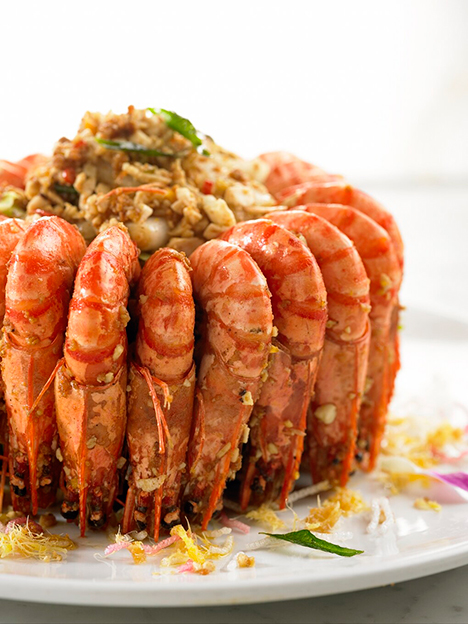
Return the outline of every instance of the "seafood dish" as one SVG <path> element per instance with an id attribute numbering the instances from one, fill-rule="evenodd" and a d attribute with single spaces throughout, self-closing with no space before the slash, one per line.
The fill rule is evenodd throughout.
<path id="1" fill-rule="evenodd" d="M 105 527 L 116 513 L 125 533 L 144 530 L 155 540 L 177 526 L 207 528 L 210 520 L 221 516 L 227 499 L 244 511 L 266 505 L 284 510 L 301 470 L 315 484 L 322 482 L 344 487 L 354 470 L 372 471 L 376 464 L 399 367 L 399 293 L 403 271 L 403 242 L 394 218 L 380 203 L 345 180 L 286 152 L 272 152 L 247 161 L 224 149 L 182 117 L 166 109 L 129 110 L 124 114 L 86 113 L 75 138 L 58 140 L 51 156 L 32 155 L 16 163 L 0 160 L 0 320 L 2 324 L 0 440 L 0 511 L 7 498 L 15 511 L 31 517 L 58 503 L 64 519 L 79 523 L 81 533 Z"/>

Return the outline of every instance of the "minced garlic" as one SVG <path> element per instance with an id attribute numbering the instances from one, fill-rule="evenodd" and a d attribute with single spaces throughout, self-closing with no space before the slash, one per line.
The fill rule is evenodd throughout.
<path id="1" fill-rule="evenodd" d="M 314 414 L 315 417 L 322 422 L 327 425 L 333 423 L 336 418 L 337 414 L 337 407 L 333 404 L 326 404 L 322 405 L 315 409 Z"/>
<path id="2" fill-rule="evenodd" d="M 309 514 L 304 521 L 307 529 L 325 533 L 329 533 L 333 528 L 341 517 L 346 517 L 354 514 L 358 514 L 368 509 L 368 506 L 358 492 L 345 488 L 336 488 L 336 493 L 320 504 L 320 499 L 318 506 L 309 510 Z"/>
<path id="3" fill-rule="evenodd" d="M 247 405 L 251 406 L 254 404 L 252 395 L 250 391 L 248 391 L 244 393 L 241 398 L 241 402 L 245 405 Z"/>
<path id="4" fill-rule="evenodd" d="M 284 528 L 286 527 L 285 523 L 279 518 L 273 510 L 265 504 L 262 504 L 259 508 L 248 512 L 246 515 L 247 518 L 254 520 L 264 525 L 273 530 Z"/>
<path id="5" fill-rule="evenodd" d="M 436 429 L 428 434 L 427 439 L 427 444 L 431 445 L 433 449 L 440 451 L 447 444 L 460 443 L 463 439 L 464 433 L 462 429 L 453 427 L 449 422 L 445 422 Z"/>

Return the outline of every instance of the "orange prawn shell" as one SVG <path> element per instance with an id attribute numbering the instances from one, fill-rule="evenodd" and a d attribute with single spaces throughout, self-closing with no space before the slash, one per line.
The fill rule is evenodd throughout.
<path id="1" fill-rule="evenodd" d="M 320 216 L 300 210 L 271 213 L 268 218 L 303 236 L 319 264 L 327 291 L 328 311 L 328 321 L 323 352 L 318 371 L 314 394 L 308 417 L 308 443 L 309 459 L 314 482 L 327 479 L 345 486 L 353 459 L 359 410 L 365 382 L 370 335 L 368 326 L 369 306 L 369 281 L 362 261 L 353 243 L 337 228 Z M 314 416 L 315 410 L 323 405 L 332 405 L 337 409 L 334 422 L 325 423 Z"/>
<path id="2" fill-rule="evenodd" d="M 0 325 L 3 324 L 3 320 L 5 312 L 5 291 L 10 259 L 13 251 L 23 236 L 27 228 L 26 223 L 19 219 L 11 219 L 0 220 Z"/>
<path id="3" fill-rule="evenodd" d="M 66 326 L 66 317 L 70 293 L 77 266 L 85 251 L 85 242 L 76 228 L 59 217 L 43 217 L 31 225 L 16 247 L 10 263 L 5 294 L 4 349 L 2 368 L 10 435 L 10 469 L 14 507 L 24 512 L 29 511 L 29 497 L 33 513 L 37 513 L 38 506 L 45 507 L 54 501 L 58 467 L 56 462 L 57 432 L 53 388 L 47 389 L 31 414 L 30 411 L 49 379 L 62 354 L 63 333 Z M 27 491 L 27 496 L 17 496 L 15 488 Z"/>
<path id="4" fill-rule="evenodd" d="M 353 242 L 336 227 L 319 215 L 296 209 L 282 212 L 278 211 L 265 217 L 293 232 L 302 235 L 309 248 L 317 261 L 323 278 L 327 293 L 328 321 L 328 332 L 345 341 L 352 341 L 360 338 L 366 330 L 368 313 L 370 309 L 369 282 L 364 266 Z"/>
<path id="5" fill-rule="evenodd" d="M 193 358 L 195 313 L 190 276 L 191 267 L 185 256 L 174 250 L 166 248 L 156 251 L 144 266 L 138 286 L 139 323 L 136 350 L 140 362 L 149 368 L 153 375 L 167 382 L 172 379 L 176 380 L 186 374 L 191 367 Z"/>
<path id="6" fill-rule="evenodd" d="M 284 189 L 308 181 L 328 181 L 340 178 L 340 176 L 331 175 L 317 166 L 302 160 L 292 154 L 282 151 L 261 154 L 259 158 L 268 165 L 269 170 L 264 183 L 270 193 L 274 196 Z"/>
<path id="7" fill-rule="evenodd" d="M 6 288 L 4 327 L 11 340 L 18 345 L 33 345 L 49 344 L 59 333 L 63 333 L 66 326 L 66 312 L 76 268 L 85 252 L 85 242 L 78 230 L 72 225 L 58 217 L 43 217 L 30 226 L 11 257 Z"/>
<path id="8" fill-rule="evenodd" d="M 5 291 L 10 258 L 12 253 L 24 234 L 27 228 L 26 223 L 19 219 L 12 219 L 8 218 L 0 221 L 0 328 L 3 324 L 3 320 L 5 312 Z M 7 438 L 7 424 L 6 413 L 0 411 L 0 444 L 5 443 Z M 3 397 L 3 383 L 0 377 L 0 391 Z M 1 484 L 0 486 L 0 499 L 1 497 Z"/>
<path id="9" fill-rule="evenodd" d="M 158 514 L 152 513 L 145 514 L 146 529 L 156 540 L 159 535 L 159 519 L 167 529 L 174 523 L 180 522 L 180 491 L 185 478 L 188 445 L 192 420 L 195 383 L 195 367 L 193 363 L 187 374 L 176 383 L 169 385 L 171 399 L 170 408 L 164 410 L 165 416 L 170 434 L 170 443 L 166 442 L 166 451 L 164 455 L 159 454 L 159 436 L 155 416 L 154 407 L 149 397 L 147 383 L 135 369 L 131 370 L 129 383 L 131 388 L 128 401 L 127 439 L 132 467 L 130 482 L 131 493 L 127 498 L 123 530 L 127 532 L 134 529 L 135 500 L 138 496 L 138 482 L 143 479 L 150 479 L 161 476 L 161 485 L 148 493 L 146 501 L 158 506 Z M 154 389 L 161 404 L 164 405 L 164 394 L 159 385 L 154 384 Z M 160 496 L 159 500 L 155 501 L 154 496 Z"/>
<path id="10" fill-rule="evenodd" d="M 64 353 L 67 366 L 79 383 L 95 385 L 99 383 L 98 376 L 109 373 L 116 374 L 125 361 L 127 337 L 125 328 L 129 318 L 126 306 L 130 290 L 129 285 L 138 279 L 140 272 L 137 247 L 130 239 L 126 228 L 122 226 L 113 226 L 98 236 L 89 247 L 77 274 L 73 296 L 70 305 L 67 334 Z"/>
<path id="11" fill-rule="evenodd" d="M 339 204 L 349 206 L 365 214 L 388 232 L 395 249 L 400 267 L 403 268 L 404 258 L 404 246 L 400 231 L 392 214 L 385 209 L 382 205 L 369 195 L 343 181 L 318 182 L 308 181 L 286 188 L 277 194 L 277 200 L 289 206 L 296 206 L 315 203 L 332 204 Z"/>
<path id="12" fill-rule="evenodd" d="M 127 434 L 132 472 L 124 519 L 124 531 L 131 530 L 135 519 L 140 519 L 153 534 L 154 540 L 158 538 L 160 517 L 166 529 L 180 521 L 179 505 L 180 492 L 186 469 L 186 457 L 192 419 L 195 382 L 195 368 L 193 362 L 195 311 L 190 274 L 191 268 L 185 256 L 171 249 L 161 249 L 154 253 L 144 266 L 138 288 L 138 312 L 139 324 L 135 352 L 135 358 L 139 365 L 148 369 L 150 375 L 156 379 L 152 384 L 166 421 L 170 437 L 165 442 L 165 453 L 160 452 L 160 440 L 155 411 L 148 389 L 147 383 L 135 366 L 131 368 Z M 145 491 L 138 487 L 140 480 L 161 478 L 161 484 Z M 167 384 L 171 402 L 167 406 L 161 383 Z M 150 507 L 149 513 L 135 512 L 135 508 Z"/>
<path id="13" fill-rule="evenodd" d="M 299 239 L 284 228 L 266 219 L 260 219 L 237 224 L 223 234 L 222 239 L 239 245 L 249 253 L 259 265 L 267 280 L 272 296 L 272 305 L 275 323 L 279 333 L 278 338 L 290 351 L 293 357 L 302 358 L 312 357 L 322 348 L 327 316 L 327 297 L 320 270 L 311 252 Z"/>
<path id="14" fill-rule="evenodd" d="M 40 154 L 32 154 L 16 162 L 12 162 L 4 160 L 0 160 L 0 189 L 5 186 L 11 185 L 20 188 L 24 188 L 26 183 L 26 179 L 30 171 L 34 168 L 41 165 L 46 161 L 46 157 Z"/>
<path id="15" fill-rule="evenodd" d="M 394 378 L 398 368 L 391 363 L 397 337 L 396 331 L 392 337 L 392 325 L 398 305 L 398 292 L 402 275 L 401 264 L 389 234 L 386 230 L 366 215 L 349 206 L 315 203 L 304 206 L 305 210 L 323 217 L 335 225 L 353 241 L 361 257 L 370 281 L 370 294 L 371 310 L 369 316 L 371 327 L 371 335 L 367 376 L 371 385 L 365 393 L 361 408 L 359 430 L 358 450 L 362 456 L 361 467 L 370 469 L 374 466 L 382 437 Z"/>
<path id="16" fill-rule="evenodd" d="M 64 354 L 64 362 L 55 379 L 57 418 L 65 476 L 65 500 L 61 508 L 79 505 L 81 535 L 85 533 L 88 494 L 91 502 L 89 520 L 97 527 L 106 522 L 115 494 L 116 470 L 125 434 L 127 381 L 127 343 L 126 326 L 129 316 L 126 308 L 131 284 L 139 275 L 138 251 L 124 226 L 113 226 L 95 238 L 88 248 L 78 269 L 73 296 L 71 300 Z"/>
<path id="17" fill-rule="evenodd" d="M 115 492 L 117 463 L 120 457 L 125 432 L 127 372 L 123 366 L 113 381 L 104 387 L 92 387 L 79 384 L 71 376 L 65 365 L 58 370 L 55 382 L 55 396 L 60 415 L 66 408 L 68 416 L 66 421 L 62 418 L 58 418 L 58 427 L 63 465 L 67 481 L 76 489 L 87 490 L 98 489 L 109 511 L 113 502 Z"/>
<path id="18" fill-rule="evenodd" d="M 199 247 L 190 258 L 193 269 L 192 277 L 195 297 L 204 313 L 202 351 L 198 374 L 194 419 L 189 448 L 189 462 L 190 474 L 184 496 L 185 510 L 191 519 L 200 520 L 204 530 L 219 504 L 227 480 L 240 466 L 239 448 L 248 433 L 247 423 L 260 388 L 260 378 L 267 364 L 271 341 L 273 320 L 269 293 L 265 277 L 248 253 L 236 245 L 220 240 L 214 240 Z"/>
<path id="19" fill-rule="evenodd" d="M 271 378 L 267 375 L 253 413 L 252 436 L 249 452 L 249 464 L 256 464 L 255 469 L 250 465 L 242 477 L 241 504 L 245 509 L 250 499 L 252 487 L 256 489 L 255 501 L 277 500 L 281 508 L 285 506 L 288 493 L 297 477 L 303 448 L 307 410 L 315 380 L 323 346 L 327 316 L 327 295 L 319 267 L 310 250 L 295 236 L 286 229 L 266 218 L 238 224 L 223 234 L 223 238 L 239 245 L 251 254 L 265 276 L 272 296 L 272 309 L 278 333 L 275 345 L 281 351 L 270 356 L 270 368 L 275 371 Z M 282 389 L 289 386 L 289 399 L 287 403 L 275 400 L 276 393 L 285 393 Z M 257 456 L 261 450 L 261 460 Z"/>

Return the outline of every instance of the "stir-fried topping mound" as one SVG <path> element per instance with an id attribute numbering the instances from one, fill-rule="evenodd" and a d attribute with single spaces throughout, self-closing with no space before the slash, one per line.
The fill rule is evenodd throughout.
<path id="1" fill-rule="evenodd" d="M 90 240 L 100 231 L 119 221 L 130 226 L 130 233 L 142 251 L 153 251 L 164 244 L 189 253 L 206 240 L 214 238 L 238 221 L 256 217 L 270 211 L 275 202 L 259 179 L 265 176 L 265 165 L 259 161 L 248 162 L 216 145 L 212 139 L 198 133 L 189 121 L 169 111 L 152 109 L 140 110 L 129 107 L 126 114 L 104 114 L 87 112 L 83 118 L 77 135 L 71 140 L 63 138 L 58 141 L 49 160 L 31 172 L 26 187 L 28 213 L 55 213 L 78 225 L 84 236 Z M 124 187 L 124 192 L 110 192 Z"/>

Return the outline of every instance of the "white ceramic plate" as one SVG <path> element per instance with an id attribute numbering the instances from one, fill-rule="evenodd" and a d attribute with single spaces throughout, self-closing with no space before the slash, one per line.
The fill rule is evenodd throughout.
<path id="1" fill-rule="evenodd" d="M 270 601 L 331 594 L 369 588 L 424 576 L 468 564 L 468 504 L 455 496 L 449 499 L 440 489 L 423 490 L 412 489 L 390 499 L 396 520 L 395 529 L 382 537 L 373 537 L 365 533 L 369 515 L 363 514 L 342 521 L 339 534 L 328 539 L 347 546 L 364 550 L 365 554 L 347 559 L 294 546 L 286 546 L 280 549 L 255 551 L 256 566 L 248 569 L 222 569 L 210 576 L 159 574 L 158 559 L 150 559 L 144 565 L 134 565 L 124 550 L 105 560 L 101 556 L 107 543 L 105 534 L 92 534 L 84 539 L 79 539 L 76 528 L 64 523 L 54 529 L 68 531 L 80 546 L 63 562 L 46 564 L 33 561 L 4 559 L 0 561 L 0 597 L 21 600 L 89 605 L 165 606 L 212 605 Z M 412 397 L 416 399 L 413 410 L 448 415 L 457 404 L 468 404 L 464 375 L 467 369 L 468 323 L 413 309 L 405 318 L 406 330 L 403 335 L 403 368 L 398 381 L 397 403 Z M 350 488 L 359 489 L 367 500 L 382 493 L 381 485 L 368 476 L 357 475 L 351 480 Z M 413 508 L 414 498 L 421 495 L 434 497 L 443 503 L 442 512 L 422 511 Z M 253 528 L 249 536 L 235 534 L 236 551 L 243 550 L 246 544 L 257 539 L 257 529 Z M 315 500 L 309 499 L 295 505 L 295 511 L 303 518 Z"/>

